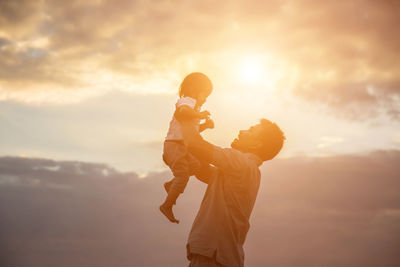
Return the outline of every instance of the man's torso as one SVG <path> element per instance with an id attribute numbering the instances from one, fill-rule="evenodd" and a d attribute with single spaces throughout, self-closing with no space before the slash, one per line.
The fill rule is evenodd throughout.
<path id="1" fill-rule="evenodd" d="M 193 225 L 188 241 L 188 254 L 193 253 L 211 257 L 215 255 L 218 262 L 226 266 L 239 267 L 243 266 L 244 257 L 243 246 L 249 227 L 249 220 L 257 195 L 260 182 L 260 173 L 258 168 L 262 161 L 255 155 L 241 152 L 231 148 L 223 149 L 215 146 L 213 164 L 217 167 L 209 183 L 199 211 Z"/>

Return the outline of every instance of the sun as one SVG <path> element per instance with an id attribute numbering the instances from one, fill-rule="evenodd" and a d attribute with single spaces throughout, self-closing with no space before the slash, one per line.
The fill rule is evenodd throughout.
<path id="1" fill-rule="evenodd" d="M 260 60 L 256 58 L 243 58 L 238 64 L 238 76 L 240 80 L 244 83 L 249 84 L 255 84 L 260 82 L 263 74 L 264 68 L 261 60 Z"/>

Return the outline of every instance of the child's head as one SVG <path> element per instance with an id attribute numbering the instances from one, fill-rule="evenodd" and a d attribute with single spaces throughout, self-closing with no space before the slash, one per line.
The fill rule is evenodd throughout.
<path id="1" fill-rule="evenodd" d="M 200 104 L 204 103 L 207 97 L 211 94 L 213 87 L 211 80 L 204 74 L 200 72 L 193 72 L 186 76 L 182 82 L 179 89 L 179 96 L 190 97 L 196 99 Z"/>

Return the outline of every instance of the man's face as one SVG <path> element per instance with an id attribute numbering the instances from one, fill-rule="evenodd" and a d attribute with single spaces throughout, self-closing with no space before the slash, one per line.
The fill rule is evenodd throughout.
<path id="1" fill-rule="evenodd" d="M 253 152 L 258 149 L 259 149 L 262 144 L 260 140 L 259 142 L 259 137 L 261 133 L 261 126 L 262 125 L 258 124 L 256 125 L 251 127 L 247 130 L 243 130 L 239 131 L 238 137 L 234 139 L 230 146 L 233 148 L 239 150 L 243 152 Z"/>

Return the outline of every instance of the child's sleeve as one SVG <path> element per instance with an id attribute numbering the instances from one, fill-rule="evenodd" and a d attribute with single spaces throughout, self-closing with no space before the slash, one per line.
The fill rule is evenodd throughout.
<path id="1" fill-rule="evenodd" d="M 176 108 L 181 107 L 179 106 L 184 106 L 184 105 L 188 106 L 193 109 L 194 109 L 196 104 L 196 100 L 192 98 L 188 97 L 181 97 L 183 98 L 179 98 L 176 104 Z"/>

